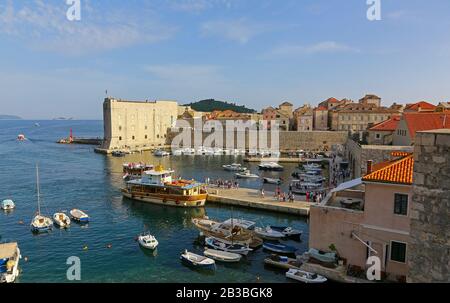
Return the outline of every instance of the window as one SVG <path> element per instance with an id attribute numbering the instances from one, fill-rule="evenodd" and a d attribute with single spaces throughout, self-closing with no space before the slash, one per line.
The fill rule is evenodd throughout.
<path id="1" fill-rule="evenodd" d="M 391 261 L 401 262 L 402 263 L 406 263 L 406 243 L 391 241 L 391 250 L 390 257 Z"/>
<path id="2" fill-rule="evenodd" d="M 374 136 L 376 136 L 376 139 L 380 139 L 381 137 L 382 136 L 378 133 Z"/>
<path id="3" fill-rule="evenodd" d="M 119 126 L 119 131 L 123 130 L 122 129 L 122 126 Z"/>
<path id="4" fill-rule="evenodd" d="M 145 139 L 149 138 L 147 137 L 149 136 L 145 135 Z"/>
<path id="5" fill-rule="evenodd" d="M 395 194 L 394 201 L 394 214 L 401 215 L 407 215 L 408 203 L 408 195 L 402 194 Z"/>
<path id="6" fill-rule="evenodd" d="M 120 137 L 119 135 L 119 141 L 123 140 L 122 139 L 121 135 Z"/>
<path id="7" fill-rule="evenodd" d="M 132 136 L 132 140 L 135 140 L 135 136 Z"/>

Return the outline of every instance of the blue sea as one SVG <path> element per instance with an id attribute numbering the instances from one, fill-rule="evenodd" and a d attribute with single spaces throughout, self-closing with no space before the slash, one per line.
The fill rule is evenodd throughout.
<path id="1" fill-rule="evenodd" d="M 233 174 L 222 170 L 222 165 L 242 161 L 242 158 L 226 157 L 172 157 L 159 160 L 149 153 L 133 154 L 121 159 L 94 153 L 94 146 L 82 145 L 62 145 L 54 143 L 59 139 L 68 136 L 71 128 L 77 137 L 103 137 L 103 121 L 4 121 L 0 123 L 0 200 L 11 198 L 16 202 L 16 209 L 10 213 L 0 212 L 0 242 L 18 241 L 23 258 L 20 262 L 21 273 L 18 282 L 68 282 L 66 272 L 70 266 L 65 263 L 70 256 L 79 257 L 81 262 L 81 282 L 289 282 L 281 271 L 265 267 L 263 261 L 269 254 L 261 249 L 251 253 L 238 264 L 226 265 L 218 263 L 216 271 L 212 273 L 199 272 L 184 266 L 179 259 L 180 253 L 185 249 L 202 254 L 203 244 L 198 241 L 198 232 L 191 223 L 192 218 L 204 215 L 220 220 L 236 217 L 256 221 L 260 225 L 272 224 L 287 225 L 303 230 L 302 242 L 288 240 L 284 243 L 295 246 L 301 251 L 306 251 L 308 244 L 308 225 L 306 218 L 255 210 L 209 205 L 203 209 L 179 209 L 135 202 L 122 198 L 120 189 L 124 184 L 122 178 L 122 162 L 140 162 L 162 164 L 175 170 L 177 175 L 202 181 L 207 177 L 214 179 L 233 179 Z M 92 220 L 87 227 L 74 224 L 67 230 L 54 229 L 49 234 L 33 235 L 30 230 L 30 222 L 37 209 L 35 164 L 39 164 L 42 205 L 42 213 L 49 216 L 58 211 L 69 211 L 74 208 L 80 208 L 89 214 Z M 143 251 L 134 239 L 144 228 L 148 228 L 158 239 L 159 245 L 155 252 Z M 295 166 L 291 164 L 283 173 L 264 173 L 268 176 L 288 178 Z M 261 181 L 241 181 L 240 187 L 261 188 Z M 23 133 L 28 139 L 24 142 L 16 141 L 17 135 Z M 256 164 L 251 164 L 251 169 L 256 172 Z"/>

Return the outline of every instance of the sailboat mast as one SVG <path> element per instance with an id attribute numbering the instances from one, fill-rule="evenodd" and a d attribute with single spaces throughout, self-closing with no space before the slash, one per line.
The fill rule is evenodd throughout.
<path id="1" fill-rule="evenodd" d="M 38 215 L 42 214 L 41 213 L 40 208 L 40 190 L 39 179 L 39 175 L 38 164 L 36 164 L 36 178 L 37 190 L 37 194 L 38 210 Z"/>

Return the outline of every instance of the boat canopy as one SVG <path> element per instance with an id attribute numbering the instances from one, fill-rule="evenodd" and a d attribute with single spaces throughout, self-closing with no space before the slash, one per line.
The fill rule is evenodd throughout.
<path id="1" fill-rule="evenodd" d="M 0 245 L 0 259 L 4 259 L 13 257 L 16 254 L 18 245 L 16 242 L 11 243 L 1 244 Z"/>

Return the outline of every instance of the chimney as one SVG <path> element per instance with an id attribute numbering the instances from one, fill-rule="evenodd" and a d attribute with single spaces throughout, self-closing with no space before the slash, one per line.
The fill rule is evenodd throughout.
<path id="1" fill-rule="evenodd" d="M 368 160 L 367 163 L 367 174 L 373 173 L 372 172 L 373 161 L 372 160 Z"/>

